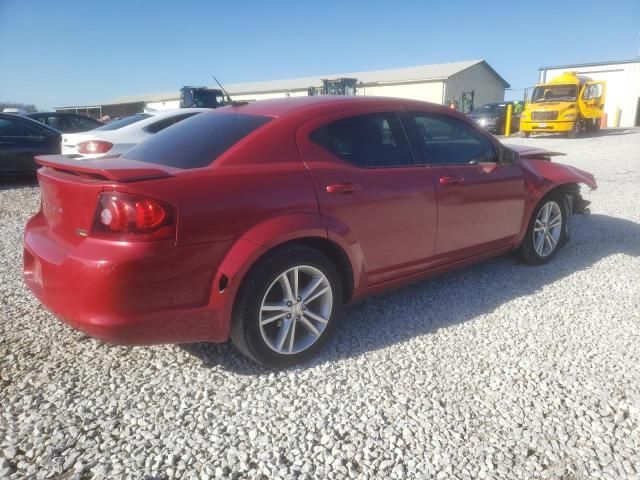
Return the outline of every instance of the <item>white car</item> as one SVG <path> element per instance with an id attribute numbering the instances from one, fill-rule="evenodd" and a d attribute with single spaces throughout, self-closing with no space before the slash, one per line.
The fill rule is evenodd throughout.
<path id="1" fill-rule="evenodd" d="M 207 108 L 184 108 L 178 109 L 140 113 L 114 121 L 108 124 L 86 132 L 78 133 L 63 134 L 61 142 L 61 153 L 79 160 L 98 157 L 106 155 L 119 155 L 135 145 L 143 141 L 159 131 L 167 127 L 199 113 L 211 110 Z"/>

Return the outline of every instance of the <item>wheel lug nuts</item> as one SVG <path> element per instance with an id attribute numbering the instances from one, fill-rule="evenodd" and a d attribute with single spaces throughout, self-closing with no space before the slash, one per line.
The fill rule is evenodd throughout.
<path id="1" fill-rule="evenodd" d="M 301 301 L 301 297 L 299 295 L 297 298 L 297 301 Z"/>
<path id="2" fill-rule="evenodd" d="M 302 307 L 302 310 L 306 310 L 306 305 L 302 305 L 301 309 Z"/>
<path id="3" fill-rule="evenodd" d="M 291 301 L 287 301 L 287 303 L 286 303 L 288 307 L 292 306 L 292 302 Z"/>
<path id="4" fill-rule="evenodd" d="M 296 316 L 296 320 L 298 320 L 302 317 L 299 315 L 298 315 Z"/>
<path id="5" fill-rule="evenodd" d="M 287 320 L 288 319 L 291 318 L 292 315 L 290 313 L 286 315 Z"/>

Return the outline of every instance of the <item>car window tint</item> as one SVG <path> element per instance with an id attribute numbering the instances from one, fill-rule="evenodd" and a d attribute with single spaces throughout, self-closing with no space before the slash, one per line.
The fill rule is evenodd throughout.
<path id="1" fill-rule="evenodd" d="M 43 132 L 41 132 L 36 128 L 22 121 L 11 119 L 4 118 L 0 118 L 0 136 L 15 136 L 19 137 L 24 136 L 39 136 L 43 134 Z"/>
<path id="2" fill-rule="evenodd" d="M 170 126 L 194 115 L 199 112 L 193 112 L 184 114 L 177 115 L 157 121 L 145 127 L 144 130 L 150 133 L 156 133 Z"/>
<path id="3" fill-rule="evenodd" d="M 40 117 L 35 120 L 37 120 L 56 129 L 61 130 L 61 127 L 58 116 L 47 116 L 45 117 Z"/>
<path id="4" fill-rule="evenodd" d="M 76 131 L 85 131 L 94 129 L 100 125 L 95 122 L 91 121 L 91 120 L 80 117 L 69 117 L 70 128 Z"/>
<path id="5" fill-rule="evenodd" d="M 491 162 L 497 159 L 492 143 L 482 135 L 476 132 L 474 128 L 459 120 L 442 115 L 414 113 L 409 116 L 420 152 L 425 163 L 434 164 L 464 164 L 474 162 Z"/>
<path id="6" fill-rule="evenodd" d="M 161 131 L 127 151 L 123 156 L 128 159 L 186 169 L 202 167 L 209 165 L 232 146 L 258 128 L 272 119 L 269 117 L 236 113 L 206 112 L 184 120 L 171 127 Z"/>
<path id="7" fill-rule="evenodd" d="M 322 126 L 311 133 L 309 139 L 345 161 L 359 166 L 372 168 L 404 166 L 412 164 L 412 156 L 400 123 L 395 113 L 390 112 L 355 116 L 338 120 Z"/>

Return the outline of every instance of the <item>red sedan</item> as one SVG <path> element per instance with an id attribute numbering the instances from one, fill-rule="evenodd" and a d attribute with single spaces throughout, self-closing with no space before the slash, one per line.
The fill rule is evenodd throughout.
<path id="1" fill-rule="evenodd" d="M 513 151 L 454 111 L 434 104 L 399 99 L 356 97 L 305 97 L 233 105 L 187 119 L 129 150 L 122 157 L 77 161 L 61 156 L 38 156 L 41 209 L 27 224 L 24 239 L 24 279 L 41 302 L 65 322 L 91 335 L 112 343 L 142 344 L 232 340 L 243 353 L 266 366 L 282 367 L 302 361 L 316 353 L 334 328 L 339 307 L 354 299 L 515 250 L 531 265 L 548 262 L 568 238 L 568 217 L 586 207 L 578 183 L 597 188 L 592 174 L 550 161 L 551 152 L 536 150 Z"/>

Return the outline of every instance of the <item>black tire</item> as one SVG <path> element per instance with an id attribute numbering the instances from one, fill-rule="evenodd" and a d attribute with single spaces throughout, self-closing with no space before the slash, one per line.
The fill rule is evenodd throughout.
<path id="1" fill-rule="evenodd" d="M 541 265 L 550 262 L 558 251 L 569 239 L 568 224 L 569 210 L 566 199 L 561 194 L 552 192 L 544 197 L 535 208 L 532 215 L 523 241 L 517 252 L 518 256 L 525 262 L 531 265 Z M 534 246 L 534 229 L 538 215 L 544 206 L 550 202 L 554 202 L 559 206 L 562 215 L 560 231 L 560 235 L 556 245 L 550 253 L 544 256 L 539 255 Z"/>
<path id="2" fill-rule="evenodd" d="M 315 249 L 298 245 L 292 245 L 276 249 L 268 253 L 249 271 L 238 292 L 233 311 L 230 336 L 233 343 L 242 353 L 261 365 L 271 368 L 285 368 L 307 361 L 319 352 L 335 328 L 335 318 L 342 303 L 342 280 L 336 267 L 328 257 Z M 285 354 L 279 353 L 272 349 L 264 339 L 260 329 L 259 321 L 262 301 L 270 287 L 278 277 L 291 268 L 302 265 L 308 265 L 321 271 L 329 282 L 333 299 L 329 320 L 321 334 L 312 345 L 299 353 Z"/>
<path id="3" fill-rule="evenodd" d="M 581 121 L 582 120 L 578 119 L 574 122 L 574 127 L 569 131 L 567 133 L 568 138 L 574 139 L 577 138 L 580 133 L 581 129 Z"/>
<path id="4" fill-rule="evenodd" d="M 529 138 L 531 134 L 531 132 L 527 131 L 523 131 L 522 133 L 525 138 Z"/>

